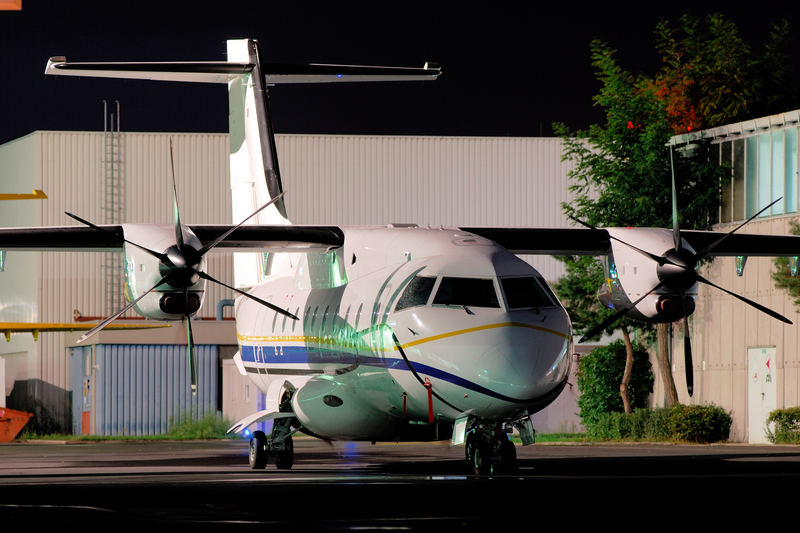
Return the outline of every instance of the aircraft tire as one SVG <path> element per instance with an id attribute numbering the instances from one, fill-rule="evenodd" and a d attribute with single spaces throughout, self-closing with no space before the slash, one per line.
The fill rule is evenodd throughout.
<path id="1" fill-rule="evenodd" d="M 284 470 L 288 470 L 292 468 L 294 455 L 292 437 L 290 436 L 284 440 L 284 449 L 278 452 L 275 458 L 275 462 L 277 469 Z"/>
<path id="2" fill-rule="evenodd" d="M 260 430 L 254 432 L 250 440 L 249 453 L 249 461 L 251 469 L 264 469 L 266 466 L 268 461 L 267 442 L 267 436 Z"/>
<path id="3" fill-rule="evenodd" d="M 499 452 L 500 473 L 507 474 L 513 474 L 517 472 L 518 467 L 516 451 L 514 443 L 510 439 L 506 439 L 501 442 Z"/>
<path id="4" fill-rule="evenodd" d="M 476 475 L 485 475 L 492 474 L 493 472 L 492 449 L 490 445 L 485 443 L 478 443 L 474 446 L 473 461 L 473 470 Z"/>
<path id="5" fill-rule="evenodd" d="M 475 437 L 474 433 L 469 433 L 466 438 L 465 447 L 465 458 L 467 462 L 470 467 L 474 464 Z"/>

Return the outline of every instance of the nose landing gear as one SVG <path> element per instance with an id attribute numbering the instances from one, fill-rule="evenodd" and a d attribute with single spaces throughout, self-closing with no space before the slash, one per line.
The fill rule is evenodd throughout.
<path id="1" fill-rule="evenodd" d="M 515 474 L 518 468 L 515 445 L 510 439 L 502 424 L 498 422 L 492 425 L 480 424 L 474 425 L 469 431 L 466 438 L 466 458 L 468 470 L 473 473 L 479 475 L 504 474 Z"/>

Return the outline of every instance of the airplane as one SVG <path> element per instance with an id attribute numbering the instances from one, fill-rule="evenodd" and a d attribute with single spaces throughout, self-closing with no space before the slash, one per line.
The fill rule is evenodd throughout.
<path id="1" fill-rule="evenodd" d="M 279 470 L 294 465 L 293 435 L 299 432 L 324 439 L 379 441 L 450 439 L 454 445 L 464 445 L 468 468 L 479 475 L 516 472 L 516 449 L 508 434 L 516 428 L 524 446 L 536 441 L 530 416 L 557 399 L 570 373 L 573 337 L 569 315 L 537 270 L 519 258 L 518 254 L 584 254 L 604 256 L 609 288 L 606 300 L 623 316 L 650 322 L 670 322 L 692 314 L 698 283 L 713 284 L 696 272 L 697 261 L 711 255 L 800 255 L 800 237 L 751 235 L 662 228 L 564 228 L 428 227 L 406 224 L 360 227 L 292 225 L 286 209 L 267 97 L 269 84 L 436 80 L 442 68 L 428 62 L 423 68 L 309 64 L 285 65 L 262 62 L 257 40 L 240 39 L 227 42 L 227 61 L 199 62 L 76 63 L 57 56 L 48 61 L 45 74 L 227 84 L 229 92 L 232 200 L 235 225 L 183 225 L 176 200 L 173 225 L 97 225 L 71 214 L 82 226 L 0 229 L 0 247 L 53 250 L 92 248 L 122 249 L 126 255 L 126 294 L 130 303 L 110 319 L 130 308 L 149 318 L 185 321 L 189 359 L 193 360 L 190 317 L 201 308 L 204 285 L 210 280 L 236 291 L 235 319 L 239 350 L 234 359 L 240 373 L 249 377 L 266 396 L 266 409 L 236 422 L 229 431 L 246 433 L 255 422 L 272 420 L 271 434 L 256 430 L 250 435 L 249 466 L 261 470 L 272 459 Z M 255 253 L 235 254 L 236 288 L 215 279 L 205 269 L 204 256 L 217 247 Z M 750 300 L 733 295 L 783 321 L 789 320 Z"/>

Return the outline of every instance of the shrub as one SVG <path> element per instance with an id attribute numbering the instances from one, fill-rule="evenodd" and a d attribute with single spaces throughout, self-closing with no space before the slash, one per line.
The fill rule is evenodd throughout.
<path id="1" fill-rule="evenodd" d="M 581 393 L 578 402 L 582 422 L 589 433 L 592 425 L 596 424 L 604 413 L 624 411 L 623 403 L 620 395 L 619 386 L 624 373 L 626 354 L 624 342 L 619 340 L 604 347 L 599 347 L 581 358 L 577 374 L 577 383 Z M 631 377 L 628 387 L 629 397 L 633 408 L 644 407 L 653 388 L 654 376 L 647 351 L 637 343 L 634 347 L 634 359 Z"/>
<path id="2" fill-rule="evenodd" d="M 587 437 L 593 440 L 639 440 L 662 441 L 676 440 L 700 443 L 716 442 L 728 439 L 732 419 L 730 414 L 715 405 L 699 406 L 689 406 L 680 405 L 670 408 L 646 409 L 636 409 L 630 416 L 617 412 L 604 413 L 597 418 L 596 422 L 587 428 Z"/>
<path id="3" fill-rule="evenodd" d="M 732 420 L 730 414 L 717 406 L 712 404 L 707 406 L 691 405 L 676 405 L 670 409 L 669 424 L 672 438 L 684 441 L 700 443 L 707 443 L 728 440 Z"/>
<path id="4" fill-rule="evenodd" d="M 767 436 L 770 441 L 777 444 L 800 444 L 800 406 L 772 411 L 767 418 Z"/>

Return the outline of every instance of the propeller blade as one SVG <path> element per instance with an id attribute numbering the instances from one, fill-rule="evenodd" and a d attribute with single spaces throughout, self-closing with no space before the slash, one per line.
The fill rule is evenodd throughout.
<path id="1" fill-rule="evenodd" d="M 298 317 L 291 313 L 262 299 L 224 283 L 201 271 L 195 271 L 202 278 L 211 281 L 227 288 L 235 292 L 251 299 L 273 310 L 294 320 L 299 320 Z"/>
<path id="2" fill-rule="evenodd" d="M 671 177 L 672 210 L 673 234 L 674 248 L 676 252 L 680 252 L 681 248 L 681 239 L 678 218 L 677 193 L 674 170 L 673 151 L 672 144 L 670 146 L 670 155 Z"/>
<path id="3" fill-rule="evenodd" d="M 624 241 L 609 234 L 609 238 L 621 243 L 631 248 L 641 254 L 656 262 L 660 265 L 667 263 L 676 266 L 680 266 L 665 257 L 659 256 L 644 250 Z M 568 215 L 569 218 L 582 225 L 590 229 L 598 229 L 593 226 L 570 215 Z"/>
<path id="4" fill-rule="evenodd" d="M 617 320 L 626 314 L 634 308 L 646 297 L 659 288 L 664 284 L 664 281 L 660 281 L 657 285 L 634 302 L 628 307 L 620 310 L 616 313 L 608 318 L 585 334 L 584 333 L 583 337 L 578 341 L 582 343 L 595 336 L 600 333 Z"/>
<path id="5" fill-rule="evenodd" d="M 95 327 L 88 331 L 77 340 L 77 343 L 81 343 L 89 338 L 104 328 L 104 327 L 131 308 L 154 289 L 160 285 L 167 282 L 173 275 L 169 274 L 163 277 L 154 285 L 137 298 L 112 315 L 101 322 Z"/>
<path id="6" fill-rule="evenodd" d="M 172 181 L 173 193 L 173 208 L 174 222 L 176 234 L 176 240 L 179 250 L 183 250 L 184 246 L 183 229 L 180 219 L 177 196 L 176 177 L 175 179 L 174 159 L 172 137 L 169 138 L 170 155 L 170 160 Z"/>
<path id="7" fill-rule="evenodd" d="M 279 194 L 263 205 L 235 226 L 231 228 L 222 235 L 209 244 L 204 246 L 198 253 L 201 257 L 222 241 L 234 231 L 261 211 L 281 198 L 285 193 L 285 191 Z"/>
<path id="8" fill-rule="evenodd" d="M 685 302 L 686 295 L 683 291 L 681 294 L 681 302 L 683 310 L 684 332 L 684 349 L 685 369 L 687 389 L 690 397 L 693 395 L 693 363 L 691 347 L 691 342 L 689 329 L 688 316 L 687 310 Z"/>
<path id="9" fill-rule="evenodd" d="M 700 282 L 716 288 L 746 303 L 767 314 L 787 324 L 793 324 L 792 321 L 780 314 L 770 309 L 747 298 L 732 292 L 717 285 L 706 279 L 698 274 L 696 279 Z"/>
<path id="10" fill-rule="evenodd" d="M 197 396 L 197 366 L 195 349 L 194 348 L 193 335 L 190 316 L 186 315 L 184 319 L 187 333 L 187 354 L 189 358 L 192 396 Z M 187 289 L 184 292 L 186 300 L 187 309 L 189 304 L 189 293 Z"/>
<path id="11" fill-rule="evenodd" d="M 126 238 L 123 238 L 124 242 L 132 245 L 144 251 L 157 258 L 163 262 L 167 260 L 167 255 L 153 250 L 143 246 L 131 241 Z M 94 224 L 74 214 L 65 211 L 65 214 L 79 222 L 84 224 L 90 227 L 100 231 L 108 231 L 108 230 Z"/>
<path id="12" fill-rule="evenodd" d="M 776 203 L 780 201 L 783 197 L 780 197 L 765 207 L 738 226 L 698 252 L 695 255 L 696 260 L 698 261 L 707 255 L 715 248 L 732 234 L 743 227 L 745 225 L 753 220 Z"/>

